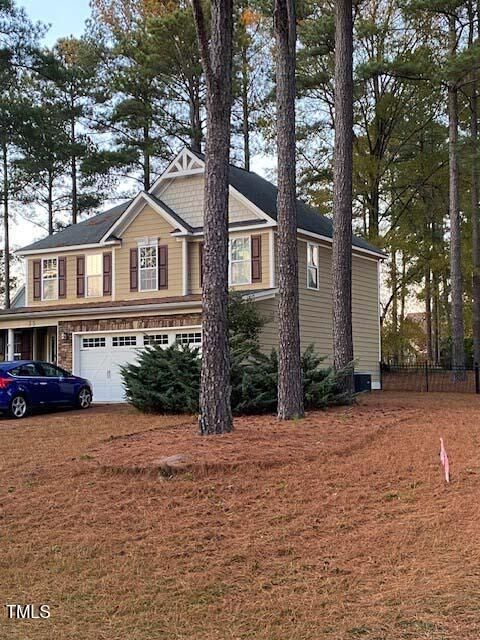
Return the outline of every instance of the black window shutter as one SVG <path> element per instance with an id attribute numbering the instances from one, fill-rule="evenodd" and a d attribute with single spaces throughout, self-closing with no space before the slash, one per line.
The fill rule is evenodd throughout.
<path id="1" fill-rule="evenodd" d="M 77 297 L 85 297 L 85 255 L 81 255 L 77 257 Z"/>
<path id="2" fill-rule="evenodd" d="M 168 289 L 168 245 L 159 245 L 158 250 L 158 289 Z"/>
<path id="3" fill-rule="evenodd" d="M 251 237 L 251 261 L 252 283 L 258 282 L 262 282 L 262 266 L 261 243 L 262 239 L 260 235 L 256 235 Z"/>
<path id="4" fill-rule="evenodd" d="M 133 247 L 130 251 L 130 291 L 138 291 L 138 249 Z"/>

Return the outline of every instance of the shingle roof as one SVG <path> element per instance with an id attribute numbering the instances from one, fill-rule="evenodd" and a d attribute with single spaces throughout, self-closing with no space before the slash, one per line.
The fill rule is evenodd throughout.
<path id="1" fill-rule="evenodd" d="M 72 225 L 52 235 L 46 237 L 25 247 L 20 251 L 38 250 L 88 244 L 98 243 L 108 230 L 118 219 L 130 204 L 131 199 L 110 209 L 75 225 Z"/>
<path id="2" fill-rule="evenodd" d="M 230 184 L 233 187 L 265 213 L 277 221 L 277 198 L 278 190 L 275 185 L 255 173 L 230 164 L 229 178 Z M 321 214 L 312 207 L 297 199 L 298 228 L 307 231 L 330 238 L 333 234 L 333 227 L 331 219 Z M 382 251 L 362 238 L 354 236 L 353 245 L 382 255 Z M 204 154 L 192 151 L 200 160 L 205 160 Z"/>
<path id="3" fill-rule="evenodd" d="M 194 229 L 184 220 L 170 207 L 158 197 L 151 193 L 147 193 L 149 197 L 160 206 L 174 219 L 182 226 L 192 233 Z"/>
<path id="4" fill-rule="evenodd" d="M 93 244 L 99 242 L 127 208 L 133 200 L 129 200 L 76 225 L 72 225 L 57 233 L 24 247 L 21 251 L 30 251 L 87 244 Z M 277 221 L 277 187 L 257 174 L 230 164 L 229 177 L 230 185 L 270 217 Z M 332 239 L 333 232 L 332 221 L 327 217 L 320 214 L 313 208 L 300 200 L 297 201 L 298 229 L 313 233 Z M 190 231 L 197 231 L 197 228 L 193 229 L 174 211 L 150 192 L 149 196 L 168 211 L 172 217 Z M 383 255 L 381 250 L 361 238 L 354 236 L 353 246 L 371 251 L 379 255 Z M 193 152 L 200 159 L 204 162 L 204 154 Z"/>

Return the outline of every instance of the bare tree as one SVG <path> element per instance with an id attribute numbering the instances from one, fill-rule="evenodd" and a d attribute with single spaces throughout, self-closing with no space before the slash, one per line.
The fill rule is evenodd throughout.
<path id="1" fill-rule="evenodd" d="M 205 158 L 204 235 L 203 263 L 202 326 L 203 333 L 199 426 L 201 434 L 213 434 L 231 431 L 233 427 L 230 398 L 231 393 L 230 378 L 227 307 L 228 297 L 228 227 L 229 159 L 232 93 L 232 49 L 233 13 L 232 0 L 211 0 L 210 29 L 208 33 L 201 0 L 192 0 L 200 51 L 206 80 L 206 96 L 207 130 Z"/>
<path id="2" fill-rule="evenodd" d="M 335 4 L 335 127 L 333 230 L 332 261 L 333 324 L 333 361 L 336 370 L 344 369 L 352 362 L 354 357 L 352 323 L 352 190 L 353 168 L 353 21 L 352 0 L 337 0 Z M 353 375 L 346 375 L 344 381 L 345 389 L 353 390 Z"/>
<path id="3" fill-rule="evenodd" d="M 276 88 L 278 176 L 278 198 L 277 202 L 278 218 L 279 298 L 279 369 L 278 392 L 278 418 L 285 420 L 304 415 L 299 322 L 298 261 L 297 238 L 295 138 L 295 99 L 296 29 L 295 0 L 275 0 L 274 11 L 274 26 L 276 42 Z"/>

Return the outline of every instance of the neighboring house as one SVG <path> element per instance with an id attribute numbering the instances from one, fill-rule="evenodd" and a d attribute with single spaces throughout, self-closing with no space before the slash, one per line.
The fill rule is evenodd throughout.
<path id="1" fill-rule="evenodd" d="M 204 173 L 204 157 L 184 148 L 148 192 L 141 192 L 132 200 L 23 248 L 16 252 L 26 260 L 26 286 L 23 305 L 0 312 L 0 331 L 3 335 L 6 359 L 45 359 L 90 379 L 94 383 L 96 401 L 121 401 L 124 395 L 118 365 L 135 359 L 137 348 L 154 343 L 165 345 L 177 342 L 201 345 L 201 306 Z M 276 241 L 276 187 L 254 173 L 231 166 L 229 215 L 230 243 L 230 287 L 252 297 L 269 320 L 261 336 L 262 348 L 269 350 L 278 343 Z M 332 349 L 331 266 L 332 226 L 330 220 L 298 201 L 298 235 L 300 312 L 302 349 L 313 343 L 321 354 L 330 357 Z M 379 388 L 379 287 L 378 266 L 384 254 L 363 240 L 355 237 L 353 244 L 353 329 L 357 371 L 371 373 L 374 387 Z"/>

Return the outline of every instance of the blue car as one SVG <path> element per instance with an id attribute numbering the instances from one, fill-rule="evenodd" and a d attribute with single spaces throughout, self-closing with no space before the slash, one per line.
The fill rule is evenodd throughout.
<path id="1" fill-rule="evenodd" d="M 0 411 L 5 412 L 16 418 L 24 418 L 33 408 L 71 406 L 85 409 L 89 408 L 92 402 L 93 394 L 92 384 L 86 379 L 74 375 L 51 363 L 27 360 L 0 363 Z"/>

